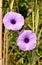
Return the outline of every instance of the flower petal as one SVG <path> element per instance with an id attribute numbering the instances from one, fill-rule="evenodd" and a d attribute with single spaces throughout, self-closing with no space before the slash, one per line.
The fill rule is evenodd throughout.
<path id="1" fill-rule="evenodd" d="M 14 12 L 9 12 L 4 16 L 3 21 L 3 23 L 6 29 L 11 30 L 20 30 L 24 24 L 24 19 L 22 15 L 18 13 Z M 11 22 L 11 21 L 13 18 L 16 22 L 17 23 L 13 25 Z"/>
<path id="2" fill-rule="evenodd" d="M 35 32 L 34 34 L 31 30 L 23 30 L 19 35 L 18 39 L 17 40 L 17 47 L 18 45 L 20 49 L 24 51 L 33 50 L 36 46 L 36 41 L 37 43 L 36 38 L 37 40 L 36 36 Z M 29 42 L 27 43 L 23 40 L 27 37 L 29 40 Z"/>

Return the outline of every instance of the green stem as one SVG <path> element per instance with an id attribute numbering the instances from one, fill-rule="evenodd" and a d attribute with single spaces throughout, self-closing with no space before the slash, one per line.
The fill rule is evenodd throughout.
<path id="1" fill-rule="evenodd" d="M 14 4 L 14 0 L 11 0 L 10 7 L 11 12 L 12 11 L 13 5 Z"/>
<path id="2" fill-rule="evenodd" d="M 37 0 L 36 1 L 36 14 L 35 19 L 35 23 L 36 35 L 38 30 L 38 29 L 39 17 L 39 9 L 37 4 Z"/>
<path id="3" fill-rule="evenodd" d="M 8 62 L 8 30 L 5 29 L 5 33 L 4 34 L 6 38 L 6 42 L 4 42 L 4 48 L 6 44 L 6 65 L 8 65 L 7 60 Z M 10 4 L 10 10 L 12 11 L 14 0 L 12 0 Z M 5 48 L 4 51 L 5 53 Z M 7 11 L 8 11 L 8 10 L 7 9 Z M 4 39 L 5 41 L 5 38 Z"/>
<path id="4" fill-rule="evenodd" d="M 38 29 L 39 17 L 39 9 L 37 9 L 36 21 L 35 20 L 36 26 L 36 34 L 38 30 Z"/>
<path id="5" fill-rule="evenodd" d="M 19 13 L 18 1 L 19 0 L 16 0 L 16 6 L 18 10 Z"/>
<path id="6" fill-rule="evenodd" d="M 42 29 L 42 27 L 38 35 L 38 40 L 39 40 L 41 35 Z"/>
<path id="7" fill-rule="evenodd" d="M 32 12 L 32 16 L 33 28 L 33 33 L 34 31 L 34 12 Z"/>

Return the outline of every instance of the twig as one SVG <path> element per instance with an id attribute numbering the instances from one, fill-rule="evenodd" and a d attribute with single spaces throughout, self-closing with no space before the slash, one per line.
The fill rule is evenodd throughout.
<path id="1" fill-rule="evenodd" d="M 4 48 L 3 53 L 3 65 L 5 65 L 4 58 L 5 60 L 5 50 L 6 38 L 6 30 L 4 33 L 4 44 L 3 48 L 4 46 L 3 50 Z"/>
<path id="2" fill-rule="evenodd" d="M 2 0 L 0 0 L 0 65 L 2 65 Z"/>
<path id="3" fill-rule="evenodd" d="M 8 30 L 6 30 L 6 65 L 8 65 L 7 60 L 8 62 Z M 11 0 L 10 7 L 11 12 L 12 11 L 14 0 Z"/>
<path id="4" fill-rule="evenodd" d="M 8 31 L 5 29 L 5 32 L 4 32 L 4 51 L 3 51 L 3 65 L 7 65 L 7 53 L 9 52 L 7 51 L 8 48 L 7 48 L 8 47 L 7 44 L 8 44 L 8 38 L 5 38 L 8 37 L 8 33 L 7 33 Z M 5 58 L 6 57 L 6 58 Z M 6 59 L 6 60 L 5 59 Z M 5 61 L 6 61 L 6 62 Z"/>
<path id="5" fill-rule="evenodd" d="M 7 60 L 8 62 L 8 30 L 6 30 L 6 65 L 8 65 Z"/>

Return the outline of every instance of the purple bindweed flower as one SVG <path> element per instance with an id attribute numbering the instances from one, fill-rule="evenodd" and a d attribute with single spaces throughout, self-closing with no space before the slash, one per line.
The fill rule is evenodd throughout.
<path id="1" fill-rule="evenodd" d="M 18 45 L 20 49 L 24 51 L 31 50 L 32 50 L 36 47 L 36 43 L 37 37 L 36 39 L 36 34 L 34 33 L 30 30 L 23 30 L 19 35 L 18 39 L 17 40 L 17 47 Z"/>
<path id="2" fill-rule="evenodd" d="M 3 23 L 6 29 L 11 30 L 20 30 L 24 24 L 24 18 L 21 14 L 14 12 L 9 12 L 4 16 L 3 20 Z"/>
<path id="3" fill-rule="evenodd" d="M 32 13 L 32 9 L 27 10 L 30 12 L 28 13 Z"/>

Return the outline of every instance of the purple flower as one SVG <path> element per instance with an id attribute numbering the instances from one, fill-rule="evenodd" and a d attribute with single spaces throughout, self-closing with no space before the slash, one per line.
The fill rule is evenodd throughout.
<path id="1" fill-rule="evenodd" d="M 36 47 L 36 43 L 37 37 L 36 39 L 36 34 L 30 30 L 23 30 L 19 35 L 18 39 L 17 40 L 17 47 L 18 45 L 20 49 L 24 51 L 31 50 L 32 50 Z"/>
<path id="2" fill-rule="evenodd" d="M 32 13 L 32 9 L 27 10 L 31 13 Z"/>
<path id="3" fill-rule="evenodd" d="M 9 12 L 4 16 L 3 20 L 3 23 L 6 29 L 11 30 L 20 30 L 24 24 L 24 18 L 21 14 L 14 12 Z"/>

